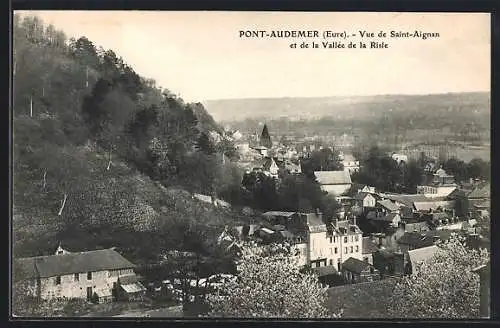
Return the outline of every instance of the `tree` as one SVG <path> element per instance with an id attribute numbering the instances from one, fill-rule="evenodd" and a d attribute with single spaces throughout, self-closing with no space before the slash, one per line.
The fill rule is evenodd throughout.
<path id="1" fill-rule="evenodd" d="M 255 317 L 276 318 L 334 318 L 338 315 L 330 313 L 327 307 L 327 289 L 321 285 L 314 274 L 301 272 L 288 250 L 283 246 L 269 250 L 259 247 L 248 246 L 243 248 L 242 264 L 239 268 L 240 272 L 236 280 L 224 284 L 217 294 L 209 296 L 208 300 L 211 309 L 209 315 L 215 317 L 255 318 Z"/>
<path id="2" fill-rule="evenodd" d="M 301 158 L 302 170 L 307 176 L 312 177 L 314 176 L 314 171 L 334 171 L 343 169 L 343 165 L 339 157 L 339 153 L 337 150 L 333 150 L 329 148 L 324 148 L 317 151 L 313 151 L 309 158 Z"/>
<path id="3" fill-rule="evenodd" d="M 473 268 L 486 263 L 489 259 L 489 254 L 485 249 L 475 250 L 468 247 L 462 237 L 454 236 L 448 242 L 441 245 L 434 257 L 420 265 L 417 271 L 410 276 L 404 277 L 395 287 L 388 311 L 392 317 L 407 318 L 479 318 L 479 277 L 472 272 Z"/>
<path id="4" fill-rule="evenodd" d="M 467 171 L 469 178 L 477 178 L 489 180 L 490 178 L 491 172 L 491 168 L 490 163 L 486 162 L 483 160 L 479 158 L 473 158 L 467 165 Z"/>

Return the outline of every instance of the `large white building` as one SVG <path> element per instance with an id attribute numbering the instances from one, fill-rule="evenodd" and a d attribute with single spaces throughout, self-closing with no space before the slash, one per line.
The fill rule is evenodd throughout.
<path id="1" fill-rule="evenodd" d="M 321 189 L 332 195 L 336 196 L 340 196 L 345 194 L 351 187 L 352 183 L 349 171 L 343 170 L 340 171 L 315 171 L 314 174 L 318 183 L 320 184 Z"/>

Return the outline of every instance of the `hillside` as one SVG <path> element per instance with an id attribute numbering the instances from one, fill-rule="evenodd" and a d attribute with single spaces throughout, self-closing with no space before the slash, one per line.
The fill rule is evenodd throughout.
<path id="1" fill-rule="evenodd" d="M 20 18 L 17 14 L 14 18 L 14 29 L 13 172 L 13 224 L 14 256 L 32 256 L 51 253 L 60 241 L 70 249 L 79 250 L 117 246 L 132 262 L 146 261 L 169 249 L 183 249 L 202 253 L 211 251 L 216 236 L 225 226 L 247 220 L 231 209 L 220 209 L 193 199 L 191 193 L 220 194 L 241 182 L 240 172 L 232 163 L 221 163 L 217 154 L 221 151 L 230 154 L 235 145 L 223 138 L 225 132 L 200 104 L 191 104 L 156 86 L 154 81 L 140 76 L 115 53 L 96 46 L 85 37 L 68 40 L 64 33 L 34 17 Z M 206 134 L 219 136 L 223 143 L 206 139 Z"/>
<path id="2" fill-rule="evenodd" d="M 450 93 L 448 94 L 416 95 L 396 95 L 362 96 L 345 97 L 277 98 L 235 99 L 208 100 L 203 103 L 210 113 L 219 121 L 224 122 L 241 121 L 247 119 L 277 119 L 286 117 L 292 121 L 302 119 L 316 119 L 327 117 L 345 120 L 350 119 L 365 120 L 399 111 L 412 112 L 418 111 L 429 115 L 441 113 L 452 114 L 466 114 L 477 110 L 477 115 L 490 115 L 490 93 Z"/>

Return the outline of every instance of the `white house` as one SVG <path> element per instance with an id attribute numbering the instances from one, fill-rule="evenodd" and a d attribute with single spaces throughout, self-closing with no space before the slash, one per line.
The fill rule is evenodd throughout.
<path id="1" fill-rule="evenodd" d="M 339 196 L 345 194 L 350 188 L 352 184 L 351 178 L 349 172 L 344 170 L 340 171 L 315 171 L 314 174 L 318 183 L 320 184 L 322 190 L 326 191 L 327 193 Z"/>

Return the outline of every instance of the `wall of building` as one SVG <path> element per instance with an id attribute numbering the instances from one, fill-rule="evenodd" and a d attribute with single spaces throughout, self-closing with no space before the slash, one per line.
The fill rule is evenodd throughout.
<path id="1" fill-rule="evenodd" d="M 373 196 L 369 195 L 363 199 L 363 207 L 375 207 L 376 203 L 376 199 Z"/>
<path id="2" fill-rule="evenodd" d="M 352 184 L 339 184 L 337 185 L 321 185 L 321 189 L 325 191 L 330 194 L 335 195 L 341 195 L 345 193 L 350 189 L 351 185 Z"/>
<path id="3" fill-rule="evenodd" d="M 107 290 L 111 291 L 113 287 L 113 283 L 117 283 L 118 276 L 132 275 L 135 273 L 131 268 L 126 270 L 104 271 L 92 272 L 92 280 L 87 280 L 87 273 L 79 273 L 79 280 L 75 282 L 75 275 L 73 274 L 61 276 L 61 283 L 56 285 L 56 277 L 42 278 L 40 279 L 41 287 L 41 297 L 44 299 L 48 299 L 61 297 L 72 298 L 87 298 L 87 288 L 92 287 L 94 292 L 102 290 Z"/>

